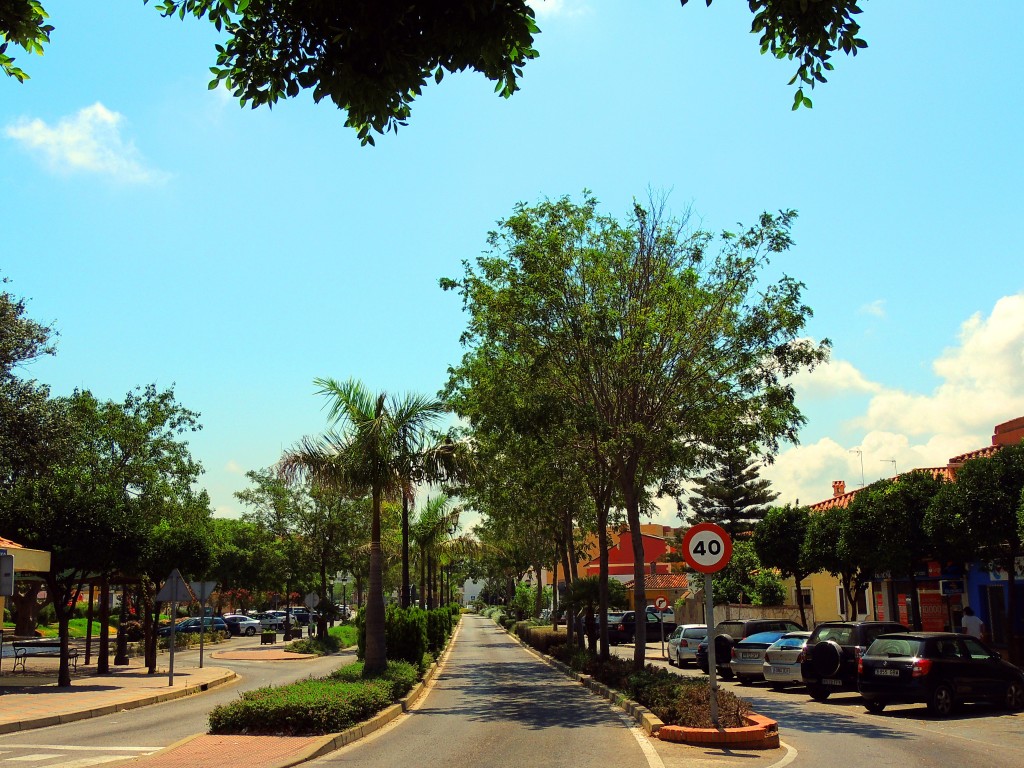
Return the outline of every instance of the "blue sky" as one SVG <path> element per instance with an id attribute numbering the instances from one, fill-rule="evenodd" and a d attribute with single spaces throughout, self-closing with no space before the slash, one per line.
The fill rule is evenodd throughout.
<path id="1" fill-rule="evenodd" d="M 29 371 L 61 395 L 79 387 L 116 400 L 138 384 L 175 385 L 178 400 L 202 414 L 203 431 L 190 440 L 217 514 L 237 515 L 244 471 L 273 464 L 283 448 L 327 425 L 313 377 L 359 378 L 376 390 L 435 392 L 458 357 L 463 318 L 457 297 L 436 287 L 484 249 L 487 231 L 517 203 L 593 190 L 607 213 L 624 216 L 633 198 L 666 191 L 676 212 L 692 207 L 695 222 L 714 231 L 753 221 L 762 210 L 798 209 L 794 248 L 772 267 L 806 283 L 805 299 L 815 312 L 807 334 L 834 342 L 833 363 L 798 381 L 799 402 L 808 418 L 799 447 L 786 450 L 766 472 L 785 501 L 813 502 L 829 495 L 832 479 L 859 486 L 861 456 L 867 483 L 897 469 L 944 464 L 950 456 L 988 444 L 993 425 L 1024 414 L 1024 261 L 1016 231 L 1024 204 L 1024 100 L 1015 57 L 1024 10 L 1019 0 L 864 2 L 861 24 L 870 47 L 854 59 L 839 55 L 829 83 L 813 90 L 814 109 L 792 112 L 791 65 L 760 55 L 745 3 L 573 1 L 538 3 L 540 58 L 527 65 L 521 91 L 506 101 L 478 74 L 450 75 L 416 100 L 410 125 L 363 149 L 339 111 L 304 94 L 271 110 L 241 109 L 225 90 L 207 90 L 218 34 L 205 22 L 166 20 L 138 0 L 96 3 L 49 0 L 55 31 L 45 56 L 18 56 L 30 82 L 0 81 L 0 159 L 8 192 L 0 216 L 7 290 L 29 299 L 29 314 L 59 329 L 59 353 Z"/>

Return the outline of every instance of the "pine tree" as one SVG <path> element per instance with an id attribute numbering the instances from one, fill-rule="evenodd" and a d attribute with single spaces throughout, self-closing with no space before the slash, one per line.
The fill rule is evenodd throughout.
<path id="1" fill-rule="evenodd" d="M 736 448 L 722 455 L 718 465 L 704 476 L 695 480 L 695 487 L 688 502 L 691 511 L 690 523 L 712 522 L 721 526 L 733 537 L 740 533 L 749 532 L 765 516 L 770 504 L 780 495 L 770 489 L 770 481 L 759 477 L 759 464 L 748 449 Z"/>

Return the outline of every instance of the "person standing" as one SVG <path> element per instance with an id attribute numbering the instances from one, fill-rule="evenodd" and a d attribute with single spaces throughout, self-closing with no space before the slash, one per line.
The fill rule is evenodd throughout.
<path id="1" fill-rule="evenodd" d="M 985 629 L 984 623 L 980 618 L 976 616 L 972 608 L 968 605 L 964 610 L 963 616 L 961 622 L 961 628 L 963 633 L 982 640 Z"/>

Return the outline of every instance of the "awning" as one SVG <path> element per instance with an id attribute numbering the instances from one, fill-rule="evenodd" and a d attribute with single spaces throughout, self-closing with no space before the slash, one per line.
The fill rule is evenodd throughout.
<path id="1" fill-rule="evenodd" d="M 14 556 L 14 573 L 45 573 L 50 570 L 51 554 L 50 552 L 23 547 L 9 540 L 0 538 L 0 554 L 5 553 Z"/>

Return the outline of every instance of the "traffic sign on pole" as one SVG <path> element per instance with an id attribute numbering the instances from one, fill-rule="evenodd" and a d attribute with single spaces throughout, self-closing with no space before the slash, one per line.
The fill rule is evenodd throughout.
<path id="1" fill-rule="evenodd" d="M 706 574 L 714 573 L 724 568 L 729 562 L 732 552 L 732 540 L 724 529 L 713 523 L 699 523 L 688 530 L 683 539 L 683 554 L 686 561 L 690 566 L 699 572 Z"/>
<path id="2" fill-rule="evenodd" d="M 668 605 L 666 598 L 660 595 L 655 601 L 655 606 L 660 612 L 666 609 Z"/>

